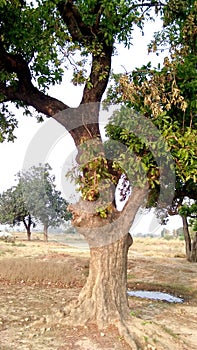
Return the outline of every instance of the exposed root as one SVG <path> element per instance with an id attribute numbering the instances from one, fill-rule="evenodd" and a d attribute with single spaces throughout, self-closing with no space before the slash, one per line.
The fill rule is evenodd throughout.
<path id="1" fill-rule="evenodd" d="M 139 340 L 135 337 L 132 335 L 127 326 L 123 321 L 119 321 L 117 327 L 120 335 L 124 338 L 127 343 L 131 348 L 133 350 L 139 350 L 140 348 Z"/>
<path id="2" fill-rule="evenodd" d="M 118 324 L 118 328 L 120 335 L 124 337 L 125 341 L 128 343 L 132 350 L 172 350 L 170 349 L 176 350 L 185 349 L 184 345 L 172 331 L 170 335 L 168 329 L 164 327 L 153 322 L 147 322 L 135 317 L 133 317 L 125 321 L 120 321 Z"/>
<path id="3" fill-rule="evenodd" d="M 151 321 L 145 321 L 142 319 L 135 317 L 125 319 L 119 318 L 113 319 L 109 322 L 104 325 L 91 317 L 89 313 L 83 313 L 81 307 L 77 307 L 78 301 L 74 300 L 65 309 L 58 312 L 54 312 L 52 316 L 48 317 L 44 322 L 53 325 L 59 324 L 74 327 L 83 326 L 88 324 L 92 324 L 96 325 L 99 331 L 105 331 L 108 326 L 112 325 L 117 327 L 119 333 L 121 337 L 123 337 L 127 344 L 130 346 L 131 350 L 183 350 L 187 348 L 183 342 L 171 331 L 171 334 L 169 328 L 155 323 Z"/>

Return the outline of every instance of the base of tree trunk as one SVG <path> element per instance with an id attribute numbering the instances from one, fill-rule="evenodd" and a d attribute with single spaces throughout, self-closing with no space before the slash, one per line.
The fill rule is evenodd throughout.
<path id="1" fill-rule="evenodd" d="M 177 339 L 172 335 L 168 334 L 162 326 L 157 324 L 154 322 L 148 322 L 145 324 L 142 319 L 134 316 L 129 316 L 126 318 L 117 320 L 106 325 L 102 328 L 99 328 L 96 322 L 91 322 L 86 319 L 77 320 L 78 313 L 73 312 L 73 307 L 76 307 L 76 302 L 71 302 L 70 307 L 70 313 L 65 315 L 65 311 L 60 311 L 55 314 L 50 319 L 48 316 L 48 321 L 54 325 L 58 323 L 65 326 L 69 327 L 73 327 L 84 326 L 88 324 L 93 325 L 98 327 L 98 332 L 102 331 L 106 333 L 108 326 L 112 325 L 116 327 L 118 332 L 120 336 L 124 338 L 125 342 L 130 346 L 131 350 L 178 350 L 182 349 L 183 342 L 177 338 Z"/>
<path id="2" fill-rule="evenodd" d="M 70 302 L 57 316 L 59 322 L 71 326 L 82 326 L 88 323 L 96 325 L 99 330 L 105 330 L 108 326 L 112 325 L 116 326 L 120 334 L 130 346 L 132 350 L 147 349 L 156 349 L 161 350 L 168 349 L 179 350 L 172 341 L 166 348 L 165 341 L 166 335 L 162 328 L 154 324 L 147 325 L 145 330 L 142 320 L 130 315 L 130 311 L 128 303 L 127 286 L 127 256 L 129 247 L 132 243 L 132 239 L 128 232 L 137 211 L 145 195 L 145 190 L 138 189 L 132 192 L 131 200 L 127 202 L 127 207 L 120 214 L 114 211 L 110 217 L 104 220 L 100 218 L 93 207 L 96 203 L 90 203 L 82 201 L 75 206 L 70 207 L 73 215 L 73 220 L 78 232 L 82 234 L 88 242 L 90 249 L 90 259 L 89 274 L 86 283 L 79 294 L 78 299 Z M 158 332 L 157 347 L 155 347 L 154 340 Z"/>
<path id="3" fill-rule="evenodd" d="M 79 295 L 77 302 L 65 309 L 65 315 L 69 314 L 74 323 L 83 324 L 87 322 L 93 322 L 97 324 L 98 328 L 102 329 L 107 325 L 112 324 L 116 324 L 121 320 L 126 318 L 129 316 L 129 312 L 127 296 L 127 257 L 128 249 L 132 242 L 131 235 L 127 234 L 116 242 L 110 245 L 102 247 L 92 248 L 90 250 L 90 264 L 89 275 L 85 285 Z"/>
<path id="4" fill-rule="evenodd" d="M 186 257 L 187 261 L 192 262 L 197 262 L 197 232 L 195 232 L 193 239 L 193 241 L 190 235 L 188 221 L 187 222 L 187 217 L 183 216 L 180 217 L 182 217 L 183 225 L 183 230 L 185 242 Z"/>
<path id="5" fill-rule="evenodd" d="M 31 233 L 28 233 L 27 231 L 27 240 L 30 241 L 31 239 Z"/>

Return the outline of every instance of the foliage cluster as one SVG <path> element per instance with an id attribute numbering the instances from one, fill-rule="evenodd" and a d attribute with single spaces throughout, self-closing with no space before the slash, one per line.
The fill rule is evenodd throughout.
<path id="1" fill-rule="evenodd" d="M 32 224 L 34 227 L 37 222 L 43 224 L 47 233 L 48 227 L 56 227 L 66 220 L 70 220 L 71 216 L 67 209 L 68 204 L 66 200 L 62 198 L 61 193 L 55 189 L 54 178 L 50 173 L 51 168 L 47 163 L 45 166 L 32 167 L 28 171 L 17 174 L 18 180 L 18 184 L 15 186 L 2 193 L 0 197 L 0 222 L 3 224 L 17 225 L 16 224 L 24 223 L 26 230 L 29 225 L 29 231 Z"/>
<path id="2" fill-rule="evenodd" d="M 181 2 L 180 7 L 176 6 L 175 2 L 169 2 L 163 15 L 164 25 L 163 30 L 155 35 L 155 38 L 148 49 L 159 52 L 161 45 L 169 43 L 170 50 L 168 55 L 164 60 L 162 68 L 160 65 L 156 68 L 152 67 L 150 62 L 137 69 L 132 72 L 125 75 L 115 75 L 114 78 L 115 85 L 110 88 L 107 101 L 113 101 L 116 103 L 121 103 L 145 116 L 158 130 L 162 137 L 166 142 L 168 151 L 171 153 L 175 167 L 176 180 L 174 201 L 172 206 L 180 206 L 185 196 L 195 199 L 197 198 L 197 179 L 196 175 L 197 165 L 197 76 L 196 72 L 197 60 L 196 24 L 197 8 L 197 1 L 189 1 L 190 5 L 186 2 Z M 131 118 L 129 117 L 122 122 L 122 116 L 114 116 L 107 127 L 108 135 L 116 140 L 120 140 L 136 154 L 140 158 L 149 178 L 155 180 L 151 185 L 155 185 L 158 192 L 160 189 L 159 182 L 162 174 L 159 173 L 150 145 L 146 142 L 133 125 L 134 132 L 130 132 L 129 125 Z M 157 147 L 158 155 L 162 156 L 162 151 Z M 145 136 L 146 131 L 142 130 Z"/>

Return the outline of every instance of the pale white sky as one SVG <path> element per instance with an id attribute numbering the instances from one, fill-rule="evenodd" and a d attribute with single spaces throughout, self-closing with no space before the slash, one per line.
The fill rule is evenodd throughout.
<path id="1" fill-rule="evenodd" d="M 34 118 L 24 117 L 21 110 L 15 110 L 19 121 L 19 126 L 15 133 L 17 137 L 14 143 L 6 143 L 0 144 L 0 162 L 1 166 L 0 189 L 0 193 L 10 187 L 14 184 L 14 175 L 18 172 L 23 169 L 29 147 L 38 133 L 50 121 L 46 120 L 43 124 L 38 124 Z M 141 35 L 140 31 L 136 28 L 133 44 L 130 50 L 125 49 L 122 45 L 119 45 L 118 54 L 113 57 L 112 65 L 114 72 L 124 71 L 123 66 L 127 71 L 131 71 L 134 67 L 139 67 L 143 64 L 149 61 L 153 61 L 155 65 L 162 60 L 164 56 L 147 55 L 147 45 L 152 37 L 153 32 L 161 26 L 161 22 L 157 21 L 155 23 L 147 24 L 145 30 L 145 36 Z M 72 158 L 72 154 L 74 150 L 74 143 L 69 135 L 65 136 L 65 129 L 51 119 L 50 123 L 54 123 L 54 127 L 57 131 L 58 137 L 48 150 L 46 160 L 53 168 L 53 172 L 56 176 L 57 189 L 64 190 L 62 183 L 64 178 L 63 170 L 65 169 L 65 159 L 68 160 Z M 55 97 L 63 101 L 71 107 L 77 107 L 80 102 L 82 94 L 82 87 L 73 86 L 70 82 L 71 75 L 67 72 L 62 84 L 62 86 L 54 87 L 50 88 L 50 94 Z M 144 216 L 144 219 L 140 218 L 140 225 L 135 224 L 134 231 L 139 232 L 145 229 L 151 231 L 156 230 L 157 225 L 151 214 Z M 182 225 L 177 217 L 170 220 L 170 228 Z M 37 147 L 42 149 L 43 145 L 42 141 Z"/>

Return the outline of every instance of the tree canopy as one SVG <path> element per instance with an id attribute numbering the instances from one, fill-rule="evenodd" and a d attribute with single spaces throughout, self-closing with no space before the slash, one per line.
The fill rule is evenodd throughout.
<path id="1" fill-rule="evenodd" d="M 7 224 L 12 226 L 19 225 L 22 223 L 24 224 L 27 234 L 28 240 L 30 240 L 31 234 L 31 227 L 36 225 L 35 224 L 35 220 L 30 213 L 30 212 L 25 204 L 24 200 L 22 187 L 21 188 L 20 184 L 17 185 L 12 187 L 6 191 L 3 192 L 0 196 L 0 223 L 3 224 Z"/>
<path id="2" fill-rule="evenodd" d="M 80 1 L 21 1 L 5 1 L 0 8 L 1 23 L 0 28 L 0 55 L 1 79 L 0 93 L 2 110 L 1 115 L 2 138 L 13 139 L 13 129 L 17 123 L 16 119 L 9 110 L 7 102 L 12 101 L 15 105 L 24 107 L 27 114 L 30 114 L 29 106 L 33 107 L 41 114 L 55 117 L 59 111 L 65 110 L 68 106 L 47 94 L 47 89 L 51 85 L 60 83 L 67 70 L 73 70 L 73 84 L 84 84 L 82 103 L 96 102 L 100 101 L 106 88 L 111 68 L 111 58 L 115 51 L 116 44 L 120 42 L 129 47 L 132 43 L 132 36 L 133 30 L 136 25 L 142 28 L 145 20 L 151 18 L 153 9 L 159 10 L 163 5 L 158 1 L 154 2 L 150 1 L 145 2 L 141 1 Z M 70 122 L 64 119 L 63 124 L 69 129 Z M 95 134 L 99 134 L 97 130 L 92 127 Z M 91 70 L 88 69 L 88 61 L 91 66 Z M 73 133 L 76 143 L 78 138 Z M 84 136 L 88 132 L 84 130 Z M 41 117 L 38 113 L 37 118 Z"/>
<path id="3" fill-rule="evenodd" d="M 27 171 L 21 172 L 18 174 L 19 182 L 23 192 L 23 199 L 26 207 L 33 217 L 44 226 L 45 241 L 48 239 L 48 227 L 58 227 L 62 223 L 67 220 L 71 219 L 71 214 L 67 211 L 68 202 L 61 196 L 61 192 L 56 190 L 55 181 L 55 177 L 50 174 L 51 168 L 48 163 L 43 166 L 34 166 Z"/>
<path id="4" fill-rule="evenodd" d="M 196 1 L 191 1 L 188 8 L 186 2 L 182 3 L 182 8 L 177 9 L 177 13 L 174 17 L 174 12 L 173 5 L 169 2 L 168 10 L 164 15 L 164 28 L 161 32 L 156 34 L 154 39 L 150 45 L 149 50 L 157 51 L 165 48 L 162 43 L 170 47 L 169 54 L 164 60 L 163 65 L 158 64 L 158 67 L 152 67 L 151 62 L 125 75 L 118 75 L 114 77 L 116 85 L 109 90 L 108 101 L 112 100 L 117 103 L 123 101 L 128 106 L 138 111 L 151 121 L 158 129 L 167 142 L 169 149 L 174 161 L 176 174 L 176 188 L 175 192 L 174 205 L 177 199 L 182 201 L 185 196 L 196 199 L 197 193 L 196 179 L 197 149 L 197 121 L 196 117 L 197 109 L 196 99 L 197 93 L 197 76 L 196 72 L 197 56 L 196 31 Z M 152 170 L 153 155 L 139 139 L 138 141 L 136 135 L 129 134 L 123 131 L 127 123 L 122 120 L 123 127 L 121 128 L 121 121 L 113 119 L 107 128 L 109 135 L 115 139 L 121 139 L 123 143 L 127 143 L 141 158 L 150 174 Z M 113 129 L 113 123 L 120 126 L 119 130 L 115 126 Z M 177 21 L 177 15 L 181 18 Z"/>
<path id="5" fill-rule="evenodd" d="M 15 186 L 2 193 L 0 199 L 0 223 L 5 224 L 16 225 L 22 223 L 24 224 L 27 232 L 28 239 L 30 240 L 31 234 L 31 226 L 35 227 L 36 224 L 42 224 L 44 227 L 44 232 L 45 240 L 48 240 L 48 227 L 56 227 L 65 221 L 71 219 L 71 215 L 67 210 L 68 202 L 62 198 L 60 191 L 57 191 L 54 183 L 55 177 L 50 174 L 51 167 L 47 164 L 44 166 L 32 167 L 27 171 L 21 172 L 17 174 L 18 184 Z"/>
<path id="6" fill-rule="evenodd" d="M 160 219 L 165 221 L 166 215 L 173 215 L 184 212 L 184 220 L 186 220 L 187 212 L 190 217 L 190 208 L 184 203 L 186 198 L 196 201 L 197 195 L 197 179 L 196 175 L 197 165 L 197 121 L 196 117 L 197 113 L 197 73 L 196 69 L 197 63 L 196 21 L 196 1 L 191 2 L 186 12 L 186 2 L 182 9 L 180 8 L 180 18 L 178 21 L 171 8 L 164 15 L 164 28 L 161 32 L 156 34 L 154 39 L 150 45 L 149 50 L 157 51 L 162 49 L 163 44 L 169 43 L 170 47 L 169 54 L 164 60 L 163 65 L 158 64 L 158 67 L 154 67 L 149 63 L 127 74 L 114 76 L 115 85 L 110 88 L 107 101 L 122 102 L 127 106 L 136 110 L 142 114 L 156 126 L 162 136 L 167 142 L 167 146 L 173 159 L 175 175 L 174 191 L 173 198 L 170 202 L 160 202 L 157 213 Z M 120 114 L 112 119 L 107 127 L 108 135 L 115 140 L 120 140 L 136 154 L 140 157 L 143 165 L 147 172 L 152 189 L 148 206 L 158 206 L 158 195 L 161 190 L 161 168 L 158 170 L 158 165 L 149 144 L 141 138 L 137 137 L 136 128 L 134 133 L 129 133 L 128 130 L 129 123 L 126 116 L 124 117 Z M 187 229 L 187 237 L 189 237 L 190 247 L 191 248 L 191 238 Z M 196 247 L 194 252 L 192 253 L 196 262 Z M 169 194 L 167 185 L 165 194 Z M 189 259 L 192 254 L 189 248 Z M 159 150 L 161 157 L 163 151 Z M 192 204 L 191 210 L 196 205 Z"/>

